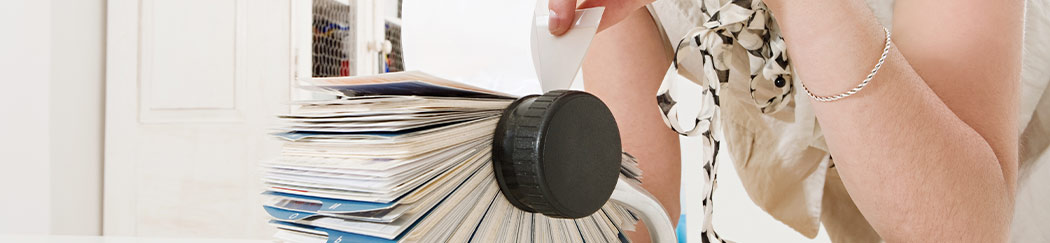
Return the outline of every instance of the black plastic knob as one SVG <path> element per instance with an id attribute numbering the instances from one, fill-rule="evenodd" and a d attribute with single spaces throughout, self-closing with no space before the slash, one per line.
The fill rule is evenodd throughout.
<path id="1" fill-rule="evenodd" d="M 591 215 L 603 206 L 609 198 L 615 186 L 619 173 L 622 151 L 618 129 L 612 113 L 600 99 L 586 92 L 562 90 L 548 92 L 541 96 L 533 95 L 520 98 L 505 109 L 495 131 L 493 143 L 493 164 L 498 183 L 505 197 L 516 207 L 525 211 L 561 218 L 579 218 Z"/>

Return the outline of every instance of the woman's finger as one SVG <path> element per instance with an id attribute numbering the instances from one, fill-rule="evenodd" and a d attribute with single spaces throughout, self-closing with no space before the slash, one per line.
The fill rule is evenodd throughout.
<path id="1" fill-rule="evenodd" d="M 569 30 L 571 26 L 571 22 L 574 18 L 577 1 L 575 0 L 550 0 L 548 4 L 550 12 L 548 25 L 550 33 L 557 36 L 563 34 Z"/>

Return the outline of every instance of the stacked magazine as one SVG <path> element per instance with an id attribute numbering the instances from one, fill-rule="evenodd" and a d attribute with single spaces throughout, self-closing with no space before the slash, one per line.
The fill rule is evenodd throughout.
<path id="1" fill-rule="evenodd" d="M 623 231 L 632 230 L 637 219 L 627 208 L 616 203 L 608 203 L 591 216 L 577 219 L 553 218 L 516 209 L 502 194 L 494 176 L 491 155 L 493 133 L 503 109 L 515 100 L 514 96 L 470 86 L 416 72 L 401 72 L 374 76 L 317 79 L 309 88 L 331 98 L 295 102 L 292 114 L 279 115 L 284 125 L 276 136 L 286 141 L 279 157 L 263 163 L 265 191 L 264 209 L 272 217 L 271 224 L 279 229 L 274 238 L 284 242 L 626 242 Z M 633 158 L 624 154 L 620 176 L 636 180 L 641 175 Z"/>

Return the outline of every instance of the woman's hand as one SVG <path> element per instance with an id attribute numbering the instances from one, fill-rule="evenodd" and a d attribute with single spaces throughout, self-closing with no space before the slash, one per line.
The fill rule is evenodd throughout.
<path id="1" fill-rule="evenodd" d="M 557 36 L 564 34 L 571 28 L 573 19 L 575 19 L 575 9 L 580 8 L 605 7 L 601 22 L 598 29 L 599 32 L 619 22 L 625 18 L 636 9 L 641 8 L 654 0 L 585 0 L 577 6 L 577 0 L 549 0 L 550 15 L 549 24 L 548 23 L 550 33 Z"/>

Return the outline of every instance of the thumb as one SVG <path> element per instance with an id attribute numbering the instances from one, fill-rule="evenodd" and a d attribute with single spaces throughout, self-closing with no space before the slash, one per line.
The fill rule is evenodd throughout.
<path id="1" fill-rule="evenodd" d="M 559 36 L 567 32 L 571 28 L 571 23 L 575 16 L 576 0 L 549 0 L 548 7 L 550 11 L 548 25 L 550 33 L 556 36 Z"/>

